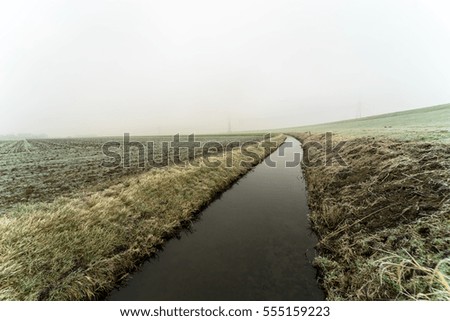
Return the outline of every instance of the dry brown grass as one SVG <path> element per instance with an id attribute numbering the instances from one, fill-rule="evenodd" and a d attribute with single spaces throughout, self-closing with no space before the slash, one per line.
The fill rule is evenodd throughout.
<path id="1" fill-rule="evenodd" d="M 411 299 L 440 300 L 449 300 L 450 288 L 449 283 L 450 279 L 449 275 L 450 269 L 450 258 L 443 259 L 433 268 L 427 267 L 422 265 L 413 257 L 409 253 L 405 251 L 404 256 L 394 253 L 384 257 L 379 260 L 380 272 L 380 283 L 382 284 L 385 279 L 390 280 L 394 280 L 401 294 Z M 407 275 L 412 275 L 409 284 L 405 284 L 405 279 Z M 420 291 L 423 289 L 428 289 L 426 293 Z"/>
<path id="2" fill-rule="evenodd" d="M 95 299 L 108 292 L 143 260 L 153 254 L 163 242 L 189 221 L 216 196 L 249 170 L 249 166 L 240 166 L 240 161 L 246 158 L 238 151 L 234 149 L 233 165 L 230 169 L 224 166 L 224 158 L 217 156 L 223 164 L 216 168 L 205 167 L 200 161 L 198 166 L 190 166 L 186 168 L 172 167 L 147 172 L 128 179 L 104 191 L 73 198 L 59 198 L 53 203 L 22 206 L 0 218 L 0 300 L 72 300 Z M 261 156 L 267 156 L 261 145 L 255 145 L 252 151 Z M 279 145 L 285 139 L 281 135 L 275 138 Z"/>
<path id="3" fill-rule="evenodd" d="M 349 166 L 332 166 L 304 167 L 307 184 L 312 223 L 319 236 L 317 265 L 320 269 L 322 283 L 327 293 L 327 298 L 333 300 L 394 300 L 417 299 L 446 300 L 450 299 L 448 284 L 450 247 L 450 145 L 437 142 L 403 142 L 387 138 L 359 137 L 348 140 L 340 154 Z M 316 140 L 323 142 L 324 135 L 298 134 L 299 138 L 305 142 Z M 324 150 L 311 150 L 311 161 L 325 158 Z M 340 141 L 346 138 L 334 136 Z"/>

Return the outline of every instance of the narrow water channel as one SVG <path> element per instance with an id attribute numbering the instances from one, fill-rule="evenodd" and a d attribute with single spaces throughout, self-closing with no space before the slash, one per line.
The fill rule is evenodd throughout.
<path id="1" fill-rule="evenodd" d="M 302 152 L 299 141 L 289 136 L 285 143 L 269 157 L 276 163 L 276 167 L 271 167 L 265 162 L 261 163 L 224 193 L 201 213 L 200 219 L 193 224 L 191 231 L 183 232 L 180 239 L 173 239 L 167 242 L 163 250 L 154 258 L 145 263 L 139 271 L 135 273 L 125 286 L 112 292 L 107 300 L 324 300 L 324 295 L 316 282 L 316 272 L 311 263 L 314 256 L 314 246 L 317 241 L 309 226 L 305 186 L 300 166 L 286 167 L 284 162 L 294 160 L 294 155 Z"/>

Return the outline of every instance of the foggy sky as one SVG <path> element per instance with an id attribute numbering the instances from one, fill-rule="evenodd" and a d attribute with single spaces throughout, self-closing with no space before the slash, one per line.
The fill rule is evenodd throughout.
<path id="1" fill-rule="evenodd" d="M 0 134 L 19 133 L 46 133 L 51 136 L 87 135 L 156 134 L 227 132 L 229 120 L 233 131 L 289 127 L 352 118 L 358 115 L 358 104 L 364 116 L 450 102 L 450 5 L 444 1 L 396 1 L 296 0 L 250 1 L 240 0 L 88 1 L 40 1 L 0 0 Z"/>

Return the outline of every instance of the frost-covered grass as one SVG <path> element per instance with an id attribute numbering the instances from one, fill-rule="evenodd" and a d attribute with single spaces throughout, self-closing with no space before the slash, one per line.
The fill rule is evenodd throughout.
<path id="1" fill-rule="evenodd" d="M 438 141 L 450 143 L 450 104 L 441 105 L 398 112 L 367 117 L 346 120 L 337 122 L 291 128 L 279 130 L 281 132 L 308 132 L 315 133 L 332 132 L 344 135 L 351 138 L 367 136 L 385 137 L 394 138 L 402 140 L 427 141 Z"/>
<path id="2" fill-rule="evenodd" d="M 17 204 L 40 202 L 49 202 L 60 196 L 72 196 L 79 191 L 98 191 L 118 182 L 124 177 L 145 172 L 156 166 L 144 161 L 144 167 L 138 167 L 139 160 L 137 148 L 130 148 L 130 166 L 104 167 L 102 161 L 109 161 L 109 158 L 102 153 L 102 144 L 111 141 L 123 143 L 123 137 L 102 137 L 97 138 L 37 139 L 10 141 L 0 141 L 0 215 Z M 154 142 L 154 150 L 149 154 L 159 162 L 168 159 L 172 156 L 161 149 L 162 141 L 169 142 L 174 138 L 170 136 L 131 136 L 130 140 L 142 143 L 145 148 L 144 156 L 146 161 L 149 157 L 148 142 Z M 217 135 L 215 136 L 196 136 L 196 140 L 202 145 L 209 141 L 219 142 L 225 146 L 230 142 L 236 142 L 243 143 L 249 141 L 262 140 L 262 135 Z M 180 159 L 187 159 L 187 149 L 180 149 Z M 188 136 L 181 136 L 180 141 L 186 141 Z M 118 150 L 122 152 L 122 145 Z"/>
<path id="3" fill-rule="evenodd" d="M 192 220 L 196 213 L 250 169 L 249 165 L 244 166 L 241 161 L 250 159 L 238 150 L 228 152 L 233 154 L 233 166 L 229 167 L 225 166 L 225 156 L 215 156 L 216 160 L 221 160 L 221 166 L 213 168 L 205 166 L 201 159 L 197 159 L 197 166 L 180 167 L 174 166 L 152 170 L 124 179 L 119 183 L 101 191 L 69 198 L 61 197 L 50 203 L 42 203 L 19 206 L 0 218 L 0 300 L 77 300 L 98 298 L 112 289 L 118 283 L 144 259 L 153 254 L 161 244 L 181 227 Z M 260 144 L 256 144 L 248 149 L 259 155 L 261 161 L 268 153 Z M 275 138 L 278 145 L 285 139 L 280 135 Z M 259 162 L 255 160 L 251 166 Z"/>
<path id="4" fill-rule="evenodd" d="M 339 153 L 348 166 L 341 166 L 335 163 L 331 166 L 304 166 L 312 225 L 319 237 L 318 256 L 315 261 L 321 272 L 321 282 L 330 300 L 450 300 L 450 160 L 450 145 L 441 142 L 431 141 L 426 142 L 406 141 L 381 137 L 364 137 L 352 138 L 335 136 L 335 142 L 342 140 L 346 141 Z M 314 141 L 324 143 L 325 135 L 304 133 L 296 135 L 306 143 Z M 325 149 L 314 149 L 309 152 L 311 164 L 325 157 Z"/>

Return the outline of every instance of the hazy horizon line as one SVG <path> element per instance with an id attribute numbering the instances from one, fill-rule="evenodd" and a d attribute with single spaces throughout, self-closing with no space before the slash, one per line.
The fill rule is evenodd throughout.
<path id="1" fill-rule="evenodd" d="M 186 131 L 180 131 L 176 133 L 143 133 L 133 134 L 132 131 L 126 132 L 135 137 L 150 136 L 172 136 L 177 134 L 186 135 L 194 134 L 199 136 L 214 135 L 229 135 L 250 134 L 268 133 L 274 131 L 281 131 L 284 129 L 289 129 L 299 127 L 322 125 L 330 124 L 347 121 L 358 119 L 363 119 L 380 116 L 394 114 L 416 110 L 440 107 L 450 105 L 450 102 L 429 106 L 415 107 L 386 113 L 374 114 L 361 117 L 347 118 L 321 123 L 300 124 L 297 126 L 289 126 L 267 129 L 260 129 L 238 130 L 229 132 L 225 131 L 212 132 L 196 133 L 188 130 Z M 1 134 L 0 139 L 10 140 L 19 139 L 49 139 L 72 138 L 91 138 L 114 137 L 120 137 L 125 133 L 119 133 L 111 135 L 105 134 L 84 134 L 60 136 L 52 136 L 45 133 L 11 133 L 9 134 Z"/>

